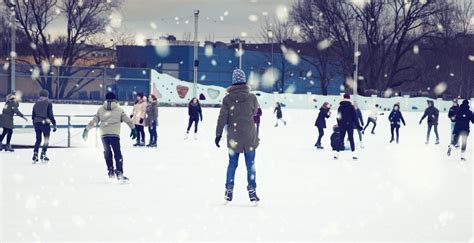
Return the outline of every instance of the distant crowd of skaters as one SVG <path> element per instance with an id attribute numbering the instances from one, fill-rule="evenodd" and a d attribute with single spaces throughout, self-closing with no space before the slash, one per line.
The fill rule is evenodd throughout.
<path id="1" fill-rule="evenodd" d="M 256 150 L 259 144 L 259 134 L 262 112 L 256 96 L 250 92 L 244 72 L 239 69 L 235 69 L 232 76 L 232 84 L 227 90 L 227 94 L 223 100 L 216 127 L 215 145 L 219 148 L 224 129 L 227 131 L 227 142 L 229 161 L 226 174 L 225 193 L 226 203 L 233 200 L 234 179 L 240 153 L 244 155 L 247 172 L 248 189 L 250 201 L 256 203 L 260 200 L 256 193 L 256 177 L 255 162 Z M 147 98 L 143 93 L 137 93 L 132 113 L 129 117 L 120 106 L 116 96 L 112 91 L 106 94 L 104 104 L 98 109 L 93 118 L 87 125 L 82 134 L 83 139 L 87 141 L 89 131 L 98 125 L 104 150 L 104 157 L 106 164 L 109 178 L 125 182 L 129 179 L 123 174 L 123 158 L 120 145 L 120 133 L 121 123 L 126 123 L 131 129 L 130 137 L 136 140 L 135 147 L 157 147 L 158 105 L 156 96 L 151 95 Z M 358 107 L 352 103 L 349 94 L 345 94 L 337 110 L 337 125 L 333 125 L 333 132 L 330 139 L 332 148 L 336 153 L 333 159 L 338 159 L 340 152 L 346 150 L 344 141 L 347 135 L 353 160 L 357 160 L 355 153 L 354 130 L 358 132 L 359 144 L 363 149 L 362 136 L 372 123 L 371 133 L 374 135 L 378 117 L 384 115 L 376 104 L 371 111 L 365 125 L 362 113 Z M 33 152 L 33 163 L 50 161 L 46 154 L 48 148 L 50 132 L 56 132 L 56 122 L 53 111 L 53 105 L 48 99 L 49 94 L 47 90 L 41 90 L 32 111 L 32 120 L 36 136 Z M 470 127 L 470 123 L 474 123 L 474 116 L 469 107 L 469 103 L 466 98 L 460 106 L 455 98 L 448 114 L 451 124 L 451 141 L 447 153 L 449 157 L 454 147 L 461 147 L 461 159 L 465 161 L 465 154 Z M 14 116 L 17 115 L 28 121 L 26 117 L 19 111 L 19 101 L 13 92 L 8 96 L 0 118 L 0 125 L 3 129 L 0 139 L 0 150 L 14 152 L 10 144 L 14 127 Z M 426 143 L 429 144 L 431 131 L 434 130 L 436 138 L 435 144 L 439 144 L 438 123 L 439 111 L 434 105 L 434 101 L 428 100 L 428 105 L 419 123 L 427 118 L 427 130 Z M 197 139 L 198 125 L 203 118 L 201 106 L 197 98 L 193 98 L 188 105 L 189 120 L 184 139 L 189 139 L 189 132 L 194 124 L 194 139 Z M 402 124 L 406 125 L 400 106 L 397 102 L 388 116 L 391 128 L 391 136 L 390 143 L 399 141 L 399 130 Z M 318 136 L 315 148 L 324 149 L 321 143 L 326 125 L 326 121 L 331 115 L 331 105 L 326 102 L 320 108 L 315 124 L 318 130 Z M 276 120 L 275 127 L 279 126 L 280 122 L 287 124 L 283 119 L 282 104 L 276 103 L 274 112 Z M 145 127 L 149 128 L 149 143 L 145 145 Z M 6 144 L 2 145 L 5 137 Z"/>

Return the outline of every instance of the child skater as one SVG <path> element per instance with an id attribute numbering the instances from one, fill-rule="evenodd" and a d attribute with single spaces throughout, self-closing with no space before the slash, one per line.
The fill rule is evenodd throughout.
<path id="1" fill-rule="evenodd" d="M 121 123 L 124 122 L 132 129 L 130 136 L 134 140 L 137 136 L 137 132 L 134 123 L 125 113 L 119 104 L 114 93 L 110 92 L 106 94 L 106 100 L 103 105 L 99 108 L 97 112 L 84 130 L 82 136 L 84 140 L 87 140 L 89 130 L 98 125 L 100 126 L 100 133 L 104 150 L 104 157 L 106 162 L 109 178 L 112 179 L 116 178 L 122 182 L 126 182 L 130 179 L 123 175 L 123 159 L 120 146 L 120 133 Z M 115 167 L 114 169 L 113 158 L 115 159 Z"/>
<path id="2" fill-rule="evenodd" d="M 421 119 L 420 118 L 419 124 L 422 124 L 422 122 L 426 117 L 427 119 L 427 125 L 428 125 L 427 129 L 426 144 L 430 143 L 429 142 L 430 135 L 432 128 L 434 128 L 434 132 L 436 136 L 436 140 L 435 144 L 439 144 L 439 136 L 437 126 L 438 128 L 439 110 L 434 106 L 434 102 L 431 100 L 427 100 L 428 107 L 426 108 L 424 113 Z"/>
<path id="3" fill-rule="evenodd" d="M 406 124 L 402 114 L 400 110 L 400 107 L 398 103 L 396 103 L 393 107 L 388 119 L 389 119 L 391 128 L 391 138 L 390 142 L 391 144 L 394 140 L 394 130 L 396 134 L 396 142 L 398 145 L 399 141 L 399 129 L 401 125 L 402 122 L 405 127 L 406 125 Z"/>
<path id="4" fill-rule="evenodd" d="M 466 98 L 461 104 L 455 118 L 455 124 L 453 132 L 454 134 L 454 138 L 451 143 L 448 149 L 447 155 L 450 156 L 452 148 L 458 144 L 460 138 L 461 140 L 461 160 L 466 160 L 465 155 L 469 133 L 470 133 L 470 123 L 474 123 L 474 115 L 470 109 L 469 102 Z"/>
<path id="5" fill-rule="evenodd" d="M 13 92 L 8 95 L 1 115 L 0 116 L 0 125 L 4 130 L 0 136 L 0 152 L 3 148 L 7 152 L 15 152 L 11 145 L 11 139 L 13 134 L 14 126 L 14 116 L 16 115 L 22 117 L 25 121 L 29 120 L 22 114 L 18 108 L 19 106 L 19 102 L 17 99 L 16 94 L 17 93 Z M 5 146 L 2 145 L 3 141 L 6 136 L 6 142 Z"/>
<path id="6" fill-rule="evenodd" d="M 377 120 L 378 116 L 383 115 L 383 113 L 380 113 L 379 115 L 378 109 L 379 111 L 379 106 L 380 105 L 376 104 L 373 109 L 372 109 L 370 113 L 366 124 L 362 131 L 362 134 L 364 134 L 367 127 L 372 123 L 373 123 L 373 127 L 371 133 L 371 134 L 375 134 L 375 129 L 377 125 Z"/>
<path id="7" fill-rule="evenodd" d="M 224 128 L 227 126 L 227 146 L 229 150 L 229 164 L 227 169 L 225 198 L 226 202 L 232 201 L 233 197 L 234 180 L 240 153 L 244 154 L 247 171 L 248 190 L 250 201 L 256 205 L 259 200 L 256 191 L 256 177 L 255 160 L 256 150 L 259 144 L 259 140 L 257 135 L 253 117 L 256 113 L 259 106 L 256 96 L 250 92 L 250 88 L 246 82 L 245 73 L 240 69 L 233 70 L 232 86 L 227 89 L 228 94 L 224 97 L 217 123 L 215 143 L 218 148 L 222 137 Z"/>
<path id="8" fill-rule="evenodd" d="M 276 123 L 275 127 L 278 127 L 279 120 L 281 120 L 284 124 L 286 127 L 286 122 L 287 121 L 283 120 L 282 109 L 281 105 L 278 101 L 276 104 L 276 106 L 274 110 L 274 115 L 276 112 Z"/>
<path id="9" fill-rule="evenodd" d="M 333 132 L 330 137 L 331 145 L 333 151 L 341 151 L 345 150 L 345 146 L 343 141 L 341 141 L 341 134 L 337 124 L 333 126 Z"/>
<path id="10" fill-rule="evenodd" d="M 256 126 L 257 136 L 259 136 L 259 130 L 261 119 L 262 114 L 262 110 L 261 107 L 258 107 L 256 114 L 254 116 L 254 121 Z"/>
<path id="11" fill-rule="evenodd" d="M 137 138 L 136 143 L 132 146 L 139 147 L 145 146 L 145 130 L 144 132 L 145 124 L 146 112 L 147 104 L 147 100 L 143 92 L 138 92 L 136 96 L 136 98 L 132 114 L 130 117 L 135 125 L 137 132 Z"/>
<path id="12" fill-rule="evenodd" d="M 194 122 L 194 137 L 195 141 L 197 139 L 198 125 L 199 121 L 202 121 L 203 118 L 202 113 L 202 109 L 199 101 L 195 96 L 190 102 L 188 105 L 188 113 L 189 117 L 187 131 L 184 139 L 188 139 L 190 129 Z"/>
<path id="13" fill-rule="evenodd" d="M 158 123 L 158 107 L 157 98 L 155 95 L 151 94 L 149 97 L 149 101 L 147 105 L 145 122 L 149 132 L 150 136 L 150 141 L 147 147 L 157 147 L 157 130 L 156 130 Z"/>
<path id="14" fill-rule="evenodd" d="M 46 154 L 48 148 L 51 129 L 51 123 L 53 127 L 52 131 L 56 133 L 56 121 L 53 112 L 53 104 L 48 100 L 49 94 L 48 90 L 43 89 L 39 93 L 39 98 L 36 102 L 33 107 L 32 115 L 32 119 L 36 136 L 36 141 L 34 147 L 33 159 L 33 164 L 37 163 L 39 159 L 44 163 L 48 163 L 49 159 Z M 44 136 L 44 142 L 42 148 L 41 154 L 38 160 L 38 154 L 40 145 Z"/>
<path id="15" fill-rule="evenodd" d="M 330 110 L 331 106 L 328 102 L 325 102 L 321 107 L 319 113 L 315 122 L 315 125 L 318 129 L 318 138 L 316 143 L 315 146 L 318 149 L 324 149 L 324 148 L 321 144 L 321 140 L 324 135 L 324 130 L 326 127 L 326 119 L 328 119 L 329 118 L 331 114 Z"/>

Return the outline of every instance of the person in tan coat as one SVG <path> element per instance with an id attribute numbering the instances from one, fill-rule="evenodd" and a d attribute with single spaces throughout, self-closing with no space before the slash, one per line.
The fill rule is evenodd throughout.
<path id="1" fill-rule="evenodd" d="M 136 96 L 136 99 L 131 117 L 132 120 L 135 125 L 137 132 L 137 137 L 136 144 L 132 145 L 134 146 L 145 146 L 145 131 L 144 131 L 146 115 L 147 105 L 147 100 L 143 92 L 139 92 Z"/>
<path id="2" fill-rule="evenodd" d="M 255 160 L 256 150 L 259 144 L 259 140 L 257 134 L 253 118 L 259 107 L 256 95 L 250 93 L 250 88 L 246 83 L 245 73 L 239 69 L 233 71 L 232 86 L 227 89 L 228 94 L 224 97 L 217 123 L 215 143 L 218 148 L 223 134 L 224 127 L 227 127 L 227 146 L 229 150 L 229 164 L 227 170 L 225 200 L 232 202 L 235 173 L 238 164 L 239 154 L 244 153 L 247 170 L 248 191 L 251 202 L 257 203 L 259 200 L 256 193 L 256 179 Z"/>
<path id="3" fill-rule="evenodd" d="M 136 139 L 137 134 L 134 123 L 132 121 L 125 113 L 118 103 L 115 94 L 111 92 L 106 94 L 106 100 L 102 106 L 98 110 L 83 132 L 82 136 L 84 140 L 87 140 L 89 131 L 95 126 L 99 125 L 102 142 L 104 149 L 104 157 L 106 162 L 109 178 L 113 179 L 115 177 L 119 180 L 124 181 L 128 181 L 128 178 L 123 175 L 123 158 L 120 146 L 120 133 L 121 123 L 124 122 L 132 129 L 130 136 L 132 139 Z M 113 163 L 113 158 L 115 158 L 115 169 Z"/>

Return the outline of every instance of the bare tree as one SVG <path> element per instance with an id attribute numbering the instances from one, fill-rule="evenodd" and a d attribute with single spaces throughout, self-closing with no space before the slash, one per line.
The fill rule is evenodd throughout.
<path id="1" fill-rule="evenodd" d="M 112 11 L 120 7 L 121 1 L 74 0 L 4 0 L 6 5 L 13 8 L 15 13 L 17 25 L 25 34 L 32 46 L 31 51 L 35 64 L 45 66 L 54 63 L 54 60 L 59 58 L 61 63 L 67 66 L 59 72 L 58 77 L 70 76 L 74 74 L 74 70 L 67 67 L 72 66 L 81 60 L 93 61 L 96 59 L 90 57 L 90 54 L 104 49 L 104 46 L 93 45 L 87 44 L 97 35 L 104 32 L 108 22 L 107 19 Z M 57 78 L 55 85 L 50 74 L 48 75 L 49 70 L 43 70 L 43 75 L 40 75 L 36 80 L 43 88 L 48 90 L 57 98 L 68 98 L 92 82 L 94 79 L 84 79 L 74 80 L 75 84 L 71 85 L 71 80 L 66 78 Z M 61 15 L 66 18 L 66 27 L 65 32 L 60 34 L 60 38 L 54 43 L 51 39 L 50 26 Z M 103 60 L 99 60 L 94 65 L 100 65 Z"/>

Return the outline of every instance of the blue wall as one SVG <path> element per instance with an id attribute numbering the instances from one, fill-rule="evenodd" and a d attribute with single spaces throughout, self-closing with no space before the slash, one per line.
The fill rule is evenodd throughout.
<path id="1" fill-rule="evenodd" d="M 163 63 L 174 63 L 179 64 L 179 71 L 176 72 L 179 79 L 186 81 L 193 81 L 193 46 L 170 46 L 170 53 L 167 57 L 162 57 L 158 55 L 153 46 L 117 46 L 118 65 L 122 67 L 130 67 L 151 68 L 163 73 L 168 73 L 171 71 L 163 68 Z M 199 57 L 198 82 L 205 85 L 214 85 L 226 87 L 231 85 L 232 70 L 238 68 L 239 60 L 234 49 L 222 48 L 213 48 L 213 56 L 206 57 L 204 47 L 199 47 L 198 55 Z M 286 62 L 287 66 L 284 70 L 286 70 L 284 90 L 293 85 L 295 89 L 295 93 L 302 93 L 311 92 L 315 94 L 321 94 L 321 83 L 318 77 L 318 73 L 314 66 L 307 62 L 302 60 L 296 67 Z M 247 75 L 252 71 L 262 75 L 265 70 L 270 67 L 271 54 L 257 51 L 245 51 L 243 57 L 242 68 Z M 328 90 L 328 94 L 339 94 L 341 85 L 344 81 L 342 74 L 337 74 L 330 83 Z M 281 70 L 281 66 L 284 58 L 280 53 L 274 53 L 274 67 Z M 282 89 L 279 80 L 274 87 L 259 87 L 259 91 L 272 92 Z M 308 70 L 314 74 L 310 79 L 305 76 Z M 214 59 L 216 65 L 212 65 Z M 311 59 L 307 57 L 304 59 Z"/>

